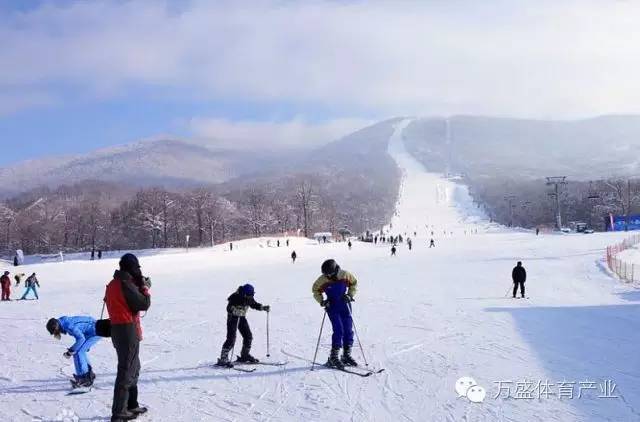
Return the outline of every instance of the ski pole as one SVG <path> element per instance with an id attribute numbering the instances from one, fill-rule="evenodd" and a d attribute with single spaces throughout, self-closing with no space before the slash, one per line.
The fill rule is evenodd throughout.
<path id="1" fill-rule="evenodd" d="M 506 293 L 505 292 L 505 297 L 508 297 L 510 292 L 511 292 L 512 288 L 513 287 L 509 287 Z"/>
<path id="2" fill-rule="evenodd" d="M 325 308 L 321 325 L 320 332 L 318 337 L 317 344 L 312 363 L 312 366 L 310 370 L 313 372 L 316 361 L 318 351 L 322 333 L 325 320 L 327 313 L 326 308 Z"/>
<path id="3" fill-rule="evenodd" d="M 348 307 L 348 309 L 351 317 L 353 326 L 357 341 L 358 341 L 359 347 L 361 351 L 365 364 L 368 368 L 368 362 L 367 362 L 363 348 L 358 334 L 354 318 L 352 312 L 351 305 L 349 302 Z"/>
<path id="4" fill-rule="evenodd" d="M 267 352 L 266 356 L 269 357 L 270 357 L 270 351 L 269 353 L 270 348 L 269 333 L 269 316 L 270 312 L 268 311 L 267 310 L 266 322 L 266 326 L 267 344 Z"/>

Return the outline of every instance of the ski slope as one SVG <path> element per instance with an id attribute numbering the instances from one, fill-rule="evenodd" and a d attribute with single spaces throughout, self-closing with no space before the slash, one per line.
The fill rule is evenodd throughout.
<path id="1" fill-rule="evenodd" d="M 344 243 L 320 245 L 303 239 L 292 239 L 290 247 L 268 247 L 264 238 L 234 243 L 233 252 L 225 245 L 200 250 L 145 253 L 141 259 L 144 273 L 153 279 L 152 307 L 143 320 L 145 338 L 141 346 L 140 401 L 152 410 L 139 420 L 163 421 L 640 421 L 640 293 L 610 278 L 602 266 L 603 247 L 620 240 L 624 234 L 564 235 L 536 236 L 527 232 L 514 232 L 491 225 L 476 212 L 464 188 L 427 171 L 403 149 L 401 133 L 406 121 L 399 123 L 388 147 L 403 172 L 402 193 L 390 231 L 397 234 L 407 232 L 414 240 L 412 252 L 400 243 L 397 256 L 391 258 L 388 244 L 355 243 L 351 252 Z M 84 420 L 109 420 L 116 359 L 109 339 L 99 342 L 90 354 L 97 377 L 95 390 L 85 395 L 66 396 L 72 364 L 61 356 L 73 340 L 65 336 L 60 343 L 47 335 L 44 325 L 50 316 L 87 314 L 99 317 L 104 289 L 118 263 L 113 257 L 97 261 L 79 260 L 25 266 L 23 272 L 37 272 L 41 281 L 40 301 L 0 303 L 0 421 L 55 421 L 64 409 Z M 323 313 L 309 291 L 323 260 L 331 256 L 360 279 L 354 309 L 355 322 L 369 365 L 386 371 L 366 379 L 324 368 L 310 373 L 308 359 L 312 358 Z M 245 281 L 255 284 L 257 301 L 271 305 L 271 359 L 289 361 L 284 367 L 261 367 L 249 374 L 211 367 L 225 338 L 226 297 Z M 500 384 L 511 381 L 514 392 L 518 382 L 576 382 L 574 399 L 552 397 L 537 399 L 495 398 Z M 522 260 L 528 272 L 527 300 L 510 299 L 510 272 L 516 260 Z M 469 375 L 488 391 L 484 403 L 473 403 L 455 393 L 456 379 Z M 265 313 L 250 311 L 248 316 L 254 335 L 254 356 L 266 359 Z M 615 382 L 617 398 L 597 398 L 601 391 L 586 388 L 578 399 L 579 382 Z M 325 326 L 318 360 L 325 361 L 330 345 L 329 326 Z M 288 257 L 294 248 L 300 259 L 293 265 Z M 432 229 L 438 247 L 427 248 Z M 356 348 L 354 356 L 362 363 L 360 351 Z"/>

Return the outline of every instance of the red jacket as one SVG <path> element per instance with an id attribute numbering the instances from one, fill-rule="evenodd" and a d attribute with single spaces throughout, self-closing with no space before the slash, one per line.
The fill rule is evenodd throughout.
<path id="1" fill-rule="evenodd" d="M 5 288 L 10 286 L 11 285 L 11 281 L 9 276 L 5 275 L 2 275 L 0 278 L 0 285 Z"/>
<path id="2" fill-rule="evenodd" d="M 150 306 L 150 294 L 148 289 L 144 286 L 139 288 L 128 273 L 120 271 L 116 271 L 113 280 L 106 286 L 105 300 L 110 320 L 112 325 L 120 325 L 131 324 L 135 325 L 136 332 L 139 340 L 142 340 L 142 330 L 140 320 L 140 311 L 146 311 Z"/>

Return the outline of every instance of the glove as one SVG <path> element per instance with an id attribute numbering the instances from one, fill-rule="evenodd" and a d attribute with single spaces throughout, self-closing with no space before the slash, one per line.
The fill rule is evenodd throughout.
<path id="1" fill-rule="evenodd" d="M 329 308 L 330 304 L 328 299 L 326 299 L 321 301 L 320 305 L 325 308 Z"/>
<path id="2" fill-rule="evenodd" d="M 152 286 L 151 280 L 150 277 L 143 277 L 143 285 L 147 287 L 147 288 L 151 288 Z"/>
<path id="3" fill-rule="evenodd" d="M 343 297 L 344 302 L 347 303 L 353 302 L 354 300 L 349 294 L 345 294 Z"/>
<path id="4" fill-rule="evenodd" d="M 146 285 L 139 289 L 141 294 L 142 293 L 145 296 L 150 296 L 149 289 Z"/>
<path id="5" fill-rule="evenodd" d="M 270 312 L 270 306 L 268 305 L 264 305 L 263 307 L 262 305 L 262 310 L 268 312 Z"/>
<path id="6" fill-rule="evenodd" d="M 73 353 L 69 350 L 68 350 L 63 353 L 63 356 L 68 359 L 72 357 Z"/>

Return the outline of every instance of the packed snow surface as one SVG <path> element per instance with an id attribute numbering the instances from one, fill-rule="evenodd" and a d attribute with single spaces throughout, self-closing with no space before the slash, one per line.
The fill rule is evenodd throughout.
<path id="1" fill-rule="evenodd" d="M 141 420 L 171 421 L 640 421 L 640 292 L 609 276 L 602 264 L 603 248 L 622 239 L 625 234 L 547 235 L 510 231 L 488 223 L 477 211 L 465 188 L 429 172 L 403 149 L 402 132 L 408 121 L 399 123 L 388 147 L 403 172 L 401 199 L 388 232 L 413 238 L 413 251 L 401 242 L 396 257 L 390 257 L 390 245 L 355 242 L 351 251 L 345 243 L 324 244 L 292 237 L 290 247 L 276 247 L 275 239 L 256 239 L 212 248 L 140 254 L 144 273 L 152 278 L 152 307 L 143 319 L 145 337 L 141 347 L 140 401 L 151 409 Z M 101 340 L 89 354 L 97 377 L 95 390 L 85 395 L 67 396 L 72 363 L 61 356 L 73 340 L 66 335 L 58 342 L 47 334 L 44 325 L 49 316 L 88 314 L 99 318 L 105 286 L 118 263 L 113 255 L 99 261 L 79 260 L 26 265 L 21 271 L 37 273 L 41 283 L 40 300 L 0 303 L 0 421 L 62 420 L 63 416 L 76 415 L 82 420 L 109 420 L 117 357 L 109 339 Z M 309 370 L 324 310 L 311 297 L 311 287 L 325 258 L 334 258 L 360 280 L 353 309 L 356 326 L 370 368 L 386 368 L 382 373 L 363 378 L 329 369 Z M 225 337 L 226 299 L 241 283 L 254 283 L 257 301 L 273 306 L 270 316 L 270 359 L 266 358 L 266 312 L 249 311 L 248 318 L 254 334 L 253 355 L 264 360 L 289 362 L 283 367 L 258 366 L 253 374 L 212 367 Z M 511 299 L 511 269 L 521 259 L 527 271 L 527 299 Z M 487 391 L 483 403 L 475 403 L 456 393 L 456 381 L 466 375 Z M 326 360 L 330 344 L 330 325 L 325 324 L 318 360 Z M 299 259 L 294 265 L 288 257 L 294 248 Z M 365 364 L 356 342 L 354 357 Z M 13 287 L 13 299 L 23 292 Z M 428 248 L 431 237 L 437 247 Z"/>

